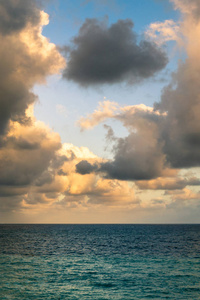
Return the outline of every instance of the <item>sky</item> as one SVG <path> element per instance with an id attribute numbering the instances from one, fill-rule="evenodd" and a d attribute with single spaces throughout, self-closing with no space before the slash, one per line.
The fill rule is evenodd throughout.
<path id="1" fill-rule="evenodd" d="M 0 0 L 0 69 L 0 223 L 200 223 L 200 64 L 200 0 L 77 0 L 73 1 L 63 0 Z"/>

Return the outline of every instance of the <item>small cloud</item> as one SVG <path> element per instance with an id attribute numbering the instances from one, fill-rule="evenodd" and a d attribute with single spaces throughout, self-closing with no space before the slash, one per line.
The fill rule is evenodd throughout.
<path id="1" fill-rule="evenodd" d="M 77 124 L 80 126 L 81 130 L 88 129 L 89 129 L 97 125 L 101 122 L 105 121 L 107 118 L 111 118 L 114 116 L 114 112 L 118 109 L 118 105 L 116 102 L 112 102 L 108 100 L 105 101 L 101 102 L 99 102 L 98 108 L 91 114 L 90 114 L 86 117 L 82 117 L 78 120 Z"/>
<path id="2" fill-rule="evenodd" d="M 169 41 L 180 41 L 181 37 L 180 30 L 180 28 L 178 24 L 172 20 L 167 20 L 163 22 L 157 22 L 150 24 L 148 28 L 145 33 L 146 37 L 149 38 L 155 42 L 156 44 L 161 45 Z"/>
<path id="3" fill-rule="evenodd" d="M 93 172 L 96 170 L 97 170 L 98 167 L 95 163 L 94 165 L 90 164 L 87 160 L 83 160 L 79 162 L 76 166 L 76 172 L 83 175 L 92 173 Z"/>

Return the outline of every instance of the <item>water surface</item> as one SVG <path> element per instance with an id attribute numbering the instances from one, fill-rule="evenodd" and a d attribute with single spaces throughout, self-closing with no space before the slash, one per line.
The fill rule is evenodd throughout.
<path id="1" fill-rule="evenodd" d="M 115 299 L 200 299 L 200 225 L 0 225 L 0 299 L 83 299 L 88 300 Z"/>

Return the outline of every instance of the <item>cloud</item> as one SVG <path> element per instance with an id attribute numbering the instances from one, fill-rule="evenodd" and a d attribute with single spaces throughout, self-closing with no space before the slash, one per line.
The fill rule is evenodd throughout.
<path id="1" fill-rule="evenodd" d="M 62 167 L 63 174 L 60 174 L 64 181 L 63 185 L 64 189 L 62 200 L 59 201 L 56 205 L 65 207 L 82 208 L 86 209 L 89 207 L 99 205 L 114 206 L 112 207 L 119 206 L 134 205 L 139 201 L 134 194 L 134 188 L 126 182 L 121 182 L 117 180 L 111 180 L 102 178 L 93 171 L 102 161 L 102 159 L 96 156 L 88 149 L 84 147 L 78 148 L 71 144 L 64 144 L 58 152 L 60 156 L 65 153 L 66 157 L 70 157 L 71 153 L 73 153 L 73 160 L 65 161 Z M 65 173 L 65 172 L 67 172 L 67 177 Z"/>
<path id="2" fill-rule="evenodd" d="M 68 61 L 67 67 L 63 73 L 63 77 L 69 80 L 73 80 L 83 86 L 109 83 L 110 84 L 125 81 L 133 83 L 148 78 L 165 67 L 167 63 L 167 57 L 163 50 L 150 41 L 143 40 L 137 44 L 137 35 L 133 30 L 133 23 L 130 19 L 120 20 L 108 27 L 106 22 L 100 22 L 96 19 L 86 19 L 85 23 L 81 27 L 77 36 L 73 40 L 73 47 L 67 47 L 66 50 Z"/>
<path id="3" fill-rule="evenodd" d="M 48 15 L 40 11 L 38 19 L 37 17 L 38 22 L 33 24 L 28 22 L 21 28 L 13 34 L 5 35 L 0 35 L 0 44 L 1 42 L 0 55 L 1 58 L 0 63 L 1 72 L 0 79 L 0 135 L 5 133 L 10 120 L 22 123 L 26 123 L 30 121 L 27 117 L 25 113 L 30 104 L 33 104 L 37 98 L 31 90 L 34 84 L 44 82 L 47 75 L 58 73 L 65 65 L 64 59 L 57 50 L 55 45 L 50 43 L 41 33 L 42 31 L 42 26 L 48 24 Z M 26 1 L 20 0 L 14 2 L 9 0 L 8 2 L 11 8 L 16 8 L 16 15 L 21 8 Z M 7 1 L 3 1 L 1 4 L 1 9 L 6 11 L 7 7 Z M 7 9 L 8 19 L 12 17 L 12 12 Z M 28 9 L 27 13 L 32 12 L 32 9 Z M 32 3 L 31 8 L 34 2 L 28 1 Z M 27 11 L 25 10 L 23 14 Z"/>
<path id="4" fill-rule="evenodd" d="M 25 126 L 17 122 L 10 123 L 8 134 L 3 137 L 0 149 L 0 162 L 1 166 L 0 181 L 0 195 L 2 192 L 4 196 L 11 195 L 26 194 L 32 186 L 42 186 L 48 183 L 49 185 L 54 180 L 55 170 L 52 168 L 56 166 L 60 167 L 61 163 L 59 165 L 57 162 L 62 160 L 62 165 L 65 160 L 56 153 L 61 147 L 60 137 L 57 133 L 53 133 L 50 129 L 41 122 L 35 121 L 32 116 L 31 125 Z"/>
<path id="5" fill-rule="evenodd" d="M 160 190 L 181 190 L 185 188 L 187 186 L 199 186 L 200 184 L 200 180 L 197 178 L 192 178 L 188 179 L 184 178 L 162 178 L 160 177 L 155 179 L 147 181 L 143 180 L 144 181 L 137 181 L 136 184 L 140 189 Z"/>
<path id="6" fill-rule="evenodd" d="M 195 186 L 199 186 L 199 179 L 188 176 L 178 177 L 178 168 L 200 166 L 199 103 L 200 88 L 199 39 L 200 27 L 196 13 L 198 9 L 198 2 L 192 1 L 192 8 L 189 12 L 189 1 L 173 1 L 184 13 L 184 19 L 179 30 L 186 36 L 185 45 L 187 49 L 188 57 L 185 62 L 181 62 L 177 71 L 173 74 L 171 83 L 164 89 L 160 102 L 153 107 L 142 105 L 119 107 L 117 103 L 105 101 L 91 114 L 79 120 L 79 124 L 83 129 L 90 128 L 110 118 L 120 121 L 128 130 L 127 136 L 123 138 L 116 137 L 111 127 L 107 125 L 107 141 L 113 143 L 113 159 L 107 160 L 98 157 L 85 147 L 76 147 L 71 144 L 61 144 L 60 137 L 41 122 L 35 120 L 33 113 L 33 106 L 37 97 L 31 90 L 36 83 L 44 83 L 47 76 L 59 73 L 65 66 L 65 61 L 54 44 L 50 43 L 42 34 L 42 27 L 48 23 L 48 15 L 38 9 L 40 8 L 35 1 L 28 2 L 22 0 L 12 1 L 0 1 L 0 40 L 1 44 L 0 53 L 0 132 L 0 211 L 6 214 L 17 212 L 24 217 L 40 212 L 42 219 L 47 210 L 54 216 L 59 209 L 64 213 L 69 209 L 88 211 L 94 207 L 104 211 L 104 207 L 118 209 L 120 213 L 126 210 L 133 214 L 134 209 L 156 209 L 161 206 L 164 210 L 167 206 L 161 200 L 168 200 L 168 208 L 179 207 L 182 200 L 186 209 L 190 205 L 189 200 L 195 201 L 193 206 L 195 210 L 199 199 L 199 193 L 195 191 Z M 73 39 L 75 47 L 70 49 L 68 69 L 65 69 L 65 76 L 84 85 L 125 81 L 136 82 L 152 75 L 166 65 L 166 56 L 156 45 L 146 41 L 137 44 L 136 36 L 132 29 L 133 25 L 130 20 L 119 21 L 109 27 L 95 20 L 87 20 L 81 28 L 78 36 Z M 155 196 L 150 204 L 139 199 L 137 194 L 145 198 L 146 189 L 151 189 L 150 197 Z M 129 54 L 130 66 L 126 63 Z M 99 61 L 94 55 L 96 49 Z M 102 48 L 94 48 L 99 46 L 102 41 Z M 82 72 L 86 72 L 85 80 Z M 113 46 L 116 50 L 113 56 Z M 6 20 L 4 12 L 8 15 Z M 137 55 L 138 59 L 133 58 Z"/>
<path id="7" fill-rule="evenodd" d="M 180 11 L 184 14 L 194 17 L 195 19 L 199 19 L 200 13 L 200 4 L 199 0 L 170 0 L 174 5 L 175 9 L 181 10 Z"/>
<path id="8" fill-rule="evenodd" d="M 133 105 L 135 106 L 120 107 L 117 112 L 112 114 L 112 117 L 122 122 L 125 127 L 129 130 L 129 135 L 124 138 L 119 138 L 113 137 L 113 133 L 110 127 L 108 134 L 114 143 L 113 149 L 114 159 L 110 161 L 103 162 L 96 172 L 104 173 L 106 177 L 122 180 L 141 180 L 155 178 L 164 174 L 167 170 L 165 155 L 162 150 L 163 146 L 163 141 L 159 139 L 159 122 L 163 115 L 153 110 L 153 108 L 142 105 Z"/>
<path id="9" fill-rule="evenodd" d="M 10 204 L 1 206 L 12 209 L 18 205 L 20 206 L 29 193 L 34 189 L 40 191 L 42 187 L 49 185 L 53 186 L 55 180 L 55 170 L 52 169 L 53 164 L 57 159 L 57 152 L 61 146 L 60 137 L 41 122 L 36 121 L 33 115 L 33 105 L 37 97 L 32 91 L 33 86 L 37 83 L 44 83 L 47 75 L 59 73 L 61 69 L 65 67 L 65 61 L 58 51 L 55 45 L 51 43 L 42 34 L 42 27 L 48 23 L 48 15 L 41 11 L 37 1 L 11 0 L 6 1 L 2 0 L 0 4 L 0 66 L 1 70 L 0 81 L 0 164 L 1 168 L 0 177 L 0 193 L 1 203 L 6 201 Z M 8 201 L 13 198 L 13 202 Z"/>
<path id="10" fill-rule="evenodd" d="M 200 60 L 199 51 L 200 43 L 198 37 L 200 34 L 200 22 L 196 20 L 192 10 L 185 17 L 181 27 L 181 29 L 186 39 L 186 44 L 185 44 L 188 56 L 184 62 L 180 62 L 177 72 L 172 75 L 172 80 L 170 84 L 164 88 L 160 102 L 155 104 L 155 108 L 161 112 L 166 112 L 167 116 L 160 124 L 160 136 L 165 142 L 163 150 L 166 154 L 167 161 L 175 168 L 186 168 L 200 166 L 200 154 L 199 150 L 200 140 L 199 122 L 200 114 L 200 100 L 199 102 L 200 88 L 199 84 L 200 78 Z M 186 1 L 183 1 L 184 5 L 186 5 Z M 180 2 L 180 8 L 183 6 Z M 192 1 L 193 4 L 198 2 Z M 179 3 L 176 0 L 175 3 Z"/>
<path id="11" fill-rule="evenodd" d="M 165 157 L 162 152 L 162 145 L 157 139 L 157 134 L 153 133 L 152 131 L 146 130 L 146 133 L 142 132 L 143 134 L 141 137 L 141 132 L 137 133 L 131 133 L 128 137 L 119 139 L 114 149 L 114 157 L 113 161 L 104 163 L 101 166 L 101 171 L 106 173 L 109 178 L 114 178 L 122 180 L 137 180 L 155 178 L 162 174 L 162 171 L 165 160 Z"/>
<path id="12" fill-rule="evenodd" d="M 158 138 L 162 145 L 162 152 L 165 156 L 166 164 L 172 168 L 188 168 L 200 166 L 200 150 L 199 152 L 200 140 L 199 122 L 200 114 L 200 102 L 199 98 L 200 92 L 200 88 L 199 84 L 200 78 L 200 58 L 199 53 L 200 43 L 198 37 L 200 34 L 200 23 L 193 10 L 188 11 L 186 15 L 185 15 L 182 23 L 180 29 L 185 38 L 185 42 L 184 44 L 188 56 L 184 62 L 180 62 L 177 71 L 172 74 L 172 78 L 170 84 L 164 88 L 161 97 L 161 101 L 154 105 L 154 110 L 166 114 L 159 117 L 157 121 L 158 129 Z M 189 7 L 189 2 L 185 1 L 179 2 L 175 0 L 175 4 L 182 10 L 184 8 Z M 199 7 L 199 2 L 193 0 L 191 4 Z"/>
<path id="13" fill-rule="evenodd" d="M 163 22 L 156 22 L 149 25 L 147 31 L 146 29 L 145 35 L 159 45 L 160 45 L 169 41 L 173 41 L 171 40 L 177 41 L 179 42 L 181 38 L 180 33 L 180 28 L 178 24 L 172 20 L 166 20 Z"/>
<path id="14" fill-rule="evenodd" d="M 74 203 L 74 207 L 79 207 L 83 205 L 86 207 L 85 208 L 93 206 L 101 206 L 122 207 L 126 207 L 132 205 L 138 205 L 141 201 L 135 197 L 134 189 L 129 186 L 126 182 L 122 182 L 115 180 L 104 179 L 100 178 L 96 178 L 92 175 L 84 175 L 84 179 L 86 176 L 86 182 L 82 180 L 82 182 L 78 181 L 77 185 L 78 189 L 74 189 L 76 185 L 73 185 L 73 188 L 66 192 L 66 196 L 60 204 L 64 206 L 70 203 Z M 82 175 L 76 175 L 76 180 Z"/>
<path id="15" fill-rule="evenodd" d="M 98 106 L 93 113 L 89 114 L 85 117 L 81 117 L 77 122 L 77 123 L 81 128 L 81 130 L 89 129 L 94 127 L 110 118 L 117 119 L 118 119 L 123 122 L 125 126 L 129 127 L 127 123 L 129 118 L 128 119 L 128 115 L 132 115 L 136 113 L 136 112 L 142 114 L 151 113 L 155 115 L 162 115 L 158 112 L 154 111 L 153 107 L 150 107 L 143 104 L 126 106 L 121 106 L 117 103 L 112 101 L 106 100 L 107 101 L 100 102 L 99 101 Z M 112 128 L 105 124 L 104 123 L 104 127 L 110 132 L 108 132 L 109 136 L 113 138 L 113 133 Z"/>
<path id="16" fill-rule="evenodd" d="M 166 191 L 165 195 L 169 195 L 171 196 L 173 200 L 178 201 L 176 200 L 181 200 L 189 202 L 191 200 L 195 199 L 200 200 L 200 192 L 196 193 L 190 190 L 191 189 L 184 188 L 184 189 L 180 191 L 178 189 L 176 192 L 172 191 Z"/>
<path id="17" fill-rule="evenodd" d="M 94 165 L 90 164 L 87 160 L 83 160 L 77 164 L 76 167 L 76 172 L 83 175 L 85 174 L 89 174 L 96 170 L 98 168 L 97 165 Z"/>
<path id="18" fill-rule="evenodd" d="M 137 205 L 141 202 L 140 201 L 139 199 L 135 197 L 134 190 L 134 189 L 128 186 L 128 184 L 114 180 L 115 181 L 111 180 L 99 179 L 101 180 L 98 180 L 94 189 L 89 195 L 90 199 L 89 198 L 89 203 L 96 204 L 104 204 L 112 206 L 120 206 L 133 205 Z"/>
<path id="19" fill-rule="evenodd" d="M 134 190 L 127 182 L 120 183 L 119 181 L 100 178 L 98 174 L 83 171 L 89 166 L 98 166 L 102 161 L 102 159 L 93 154 L 87 147 L 77 147 L 71 144 L 63 144 L 61 147 L 59 135 L 50 131 L 45 125 L 38 121 L 29 126 L 24 126 L 14 121 L 0 153 L 0 159 L 4 172 L 0 174 L 0 204 L 4 212 L 21 211 L 21 213 L 29 211 L 38 212 L 42 209 L 58 209 L 58 207 L 68 208 L 85 209 L 94 206 L 107 206 L 118 207 L 130 205 L 138 205 L 139 201 L 134 195 Z M 30 138 L 33 143 L 36 141 L 37 147 L 25 147 L 19 148 L 18 140 L 20 140 L 22 136 L 29 145 Z M 75 171 L 79 167 L 84 176 Z"/>
<path id="20" fill-rule="evenodd" d="M 33 25 L 33 26 L 38 24 L 40 20 L 40 11 L 38 7 L 39 1 L 33 0 L 29 1 L 23 0 L 1 0 L 0 7 L 0 33 L 4 35 L 8 34 L 12 34 L 17 32 L 23 29 L 29 23 Z"/>
<path id="21" fill-rule="evenodd" d="M 88 129 L 93 127 L 97 125 L 105 120 L 114 116 L 114 113 L 118 108 L 119 107 L 117 103 L 116 102 L 112 102 L 108 100 L 105 101 L 101 102 L 99 102 L 98 108 L 91 114 L 90 114 L 86 117 L 82 117 L 78 120 L 77 124 L 81 127 L 81 130 Z"/>
<path id="22" fill-rule="evenodd" d="M 24 186 L 29 184 L 41 174 L 49 165 L 55 154 L 55 151 L 59 149 L 61 145 L 59 136 L 50 132 L 41 127 L 33 126 L 29 127 L 21 128 L 10 132 L 10 136 L 6 137 L 4 141 L 4 146 L 0 148 L 0 158 L 1 164 L 0 185 L 19 186 Z M 30 147 L 29 139 L 32 143 L 37 145 L 37 147 Z M 23 135 L 24 144 L 19 143 Z M 26 147 L 23 147 L 25 143 Z M 29 145 L 27 148 L 27 144 Z"/>
<path id="23" fill-rule="evenodd" d="M 182 23 L 180 23 L 180 31 L 185 36 L 184 43 L 188 56 L 185 61 L 180 61 L 177 71 L 172 74 L 171 82 L 163 89 L 160 102 L 154 104 L 154 108 L 148 108 L 143 105 L 120 108 L 111 117 L 121 121 L 124 126 L 130 131 L 126 138 L 115 139 L 115 144 L 113 148 L 113 160 L 102 163 L 101 168 L 97 170 L 103 172 L 105 177 L 123 180 L 148 180 L 166 176 L 176 171 L 175 169 L 190 168 L 200 166 L 200 132 L 199 128 L 200 110 L 200 57 L 199 52 L 200 46 L 200 42 L 198 38 L 200 34 L 200 21 L 197 19 L 193 9 L 189 12 L 189 2 L 185 1 L 182 2 L 174 1 L 177 7 L 182 10 L 188 8 L 187 14 L 185 14 Z M 198 9 L 199 5 L 197 1 L 191 1 L 192 5 Z"/>

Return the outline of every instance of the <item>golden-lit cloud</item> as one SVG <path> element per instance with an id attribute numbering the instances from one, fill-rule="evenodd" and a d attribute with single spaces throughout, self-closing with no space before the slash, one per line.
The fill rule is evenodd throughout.
<path id="1" fill-rule="evenodd" d="M 57 50 L 55 45 L 49 42 L 42 34 L 42 27 L 48 23 L 48 17 L 46 13 L 39 11 L 37 7 L 33 6 L 34 0 L 32 3 L 30 8 L 28 3 L 21 0 L 16 3 L 16 15 L 25 10 L 25 6 L 27 6 L 27 16 L 24 18 L 29 22 L 23 22 L 17 30 L 14 26 L 7 32 L 1 32 L 1 23 L 0 26 L 0 41 L 1 45 L 0 54 L 1 59 L 0 64 L 1 71 L 0 82 L 0 134 L 5 132 L 10 120 L 23 123 L 27 123 L 28 119 L 25 113 L 29 106 L 29 105 L 34 103 L 37 97 L 33 94 L 32 89 L 35 83 L 44 83 L 46 79 L 46 76 L 57 73 L 65 66 L 65 61 L 64 59 Z M 0 10 L 1 14 L 6 14 L 5 21 L 13 16 L 8 14 L 13 12 L 8 8 L 13 5 L 13 1 L 8 0 L 6 6 L 3 10 L 1 3 Z"/>
<path id="2" fill-rule="evenodd" d="M 112 205 L 125 205 L 130 202 L 135 201 L 134 190 L 127 182 L 122 182 L 115 180 L 110 180 L 101 178 L 98 174 L 92 173 L 83 175 L 76 172 L 76 167 L 78 163 L 84 159 L 88 161 L 92 164 L 100 164 L 103 160 L 95 155 L 88 149 L 84 147 L 79 148 L 74 146 L 71 144 L 64 144 L 62 149 L 58 152 L 65 154 L 68 159 L 64 163 L 62 166 L 62 172 L 60 172 L 60 176 L 64 178 L 65 182 L 65 196 L 61 203 L 67 202 L 69 198 L 69 202 L 73 201 L 75 203 L 78 198 L 78 202 L 85 201 L 86 196 L 88 205 L 96 204 L 103 205 L 101 204 Z"/>
<path id="3" fill-rule="evenodd" d="M 0 83 L 0 164 L 1 168 L 0 177 L 0 188 L 1 204 L 9 210 L 21 205 L 24 199 L 30 199 L 31 188 L 37 192 L 38 187 L 44 186 L 54 181 L 54 171 L 51 166 L 56 159 L 56 153 L 61 146 L 60 138 L 58 134 L 53 132 L 43 123 L 35 120 L 33 113 L 33 105 L 37 97 L 32 91 L 33 86 L 37 83 L 44 83 L 48 75 L 59 73 L 65 65 L 65 60 L 58 51 L 55 45 L 51 43 L 42 34 L 42 29 L 44 25 L 48 24 L 48 15 L 38 8 L 35 1 L 24 1 L 22 0 L 15 2 L 9 0 L 0 4 L 0 13 L 1 17 L 0 26 L 0 40 L 1 44 L 0 55 L 1 78 Z M 13 4 L 15 7 L 15 13 L 13 16 Z"/>
<path id="4" fill-rule="evenodd" d="M 180 43 L 181 39 L 180 32 L 180 26 L 172 20 L 166 20 L 163 22 L 159 22 L 151 23 L 145 33 L 148 39 L 149 38 L 153 40 L 153 41 L 159 45 L 160 45 L 169 41 L 175 41 L 179 43 Z"/>
<path id="5" fill-rule="evenodd" d="M 160 190 L 181 190 L 185 188 L 187 186 L 196 186 L 200 185 L 200 181 L 199 179 L 194 177 L 189 179 L 176 177 L 158 177 L 158 178 L 147 181 L 143 180 L 144 181 L 137 181 L 136 184 L 140 189 Z"/>
<path id="6" fill-rule="evenodd" d="M 106 101 L 100 102 L 98 108 L 91 114 L 90 114 L 86 117 L 82 117 L 78 120 L 77 125 L 79 125 L 81 129 L 82 130 L 91 128 L 95 126 L 109 118 L 112 118 L 119 107 L 117 103 L 107 100 Z"/>

